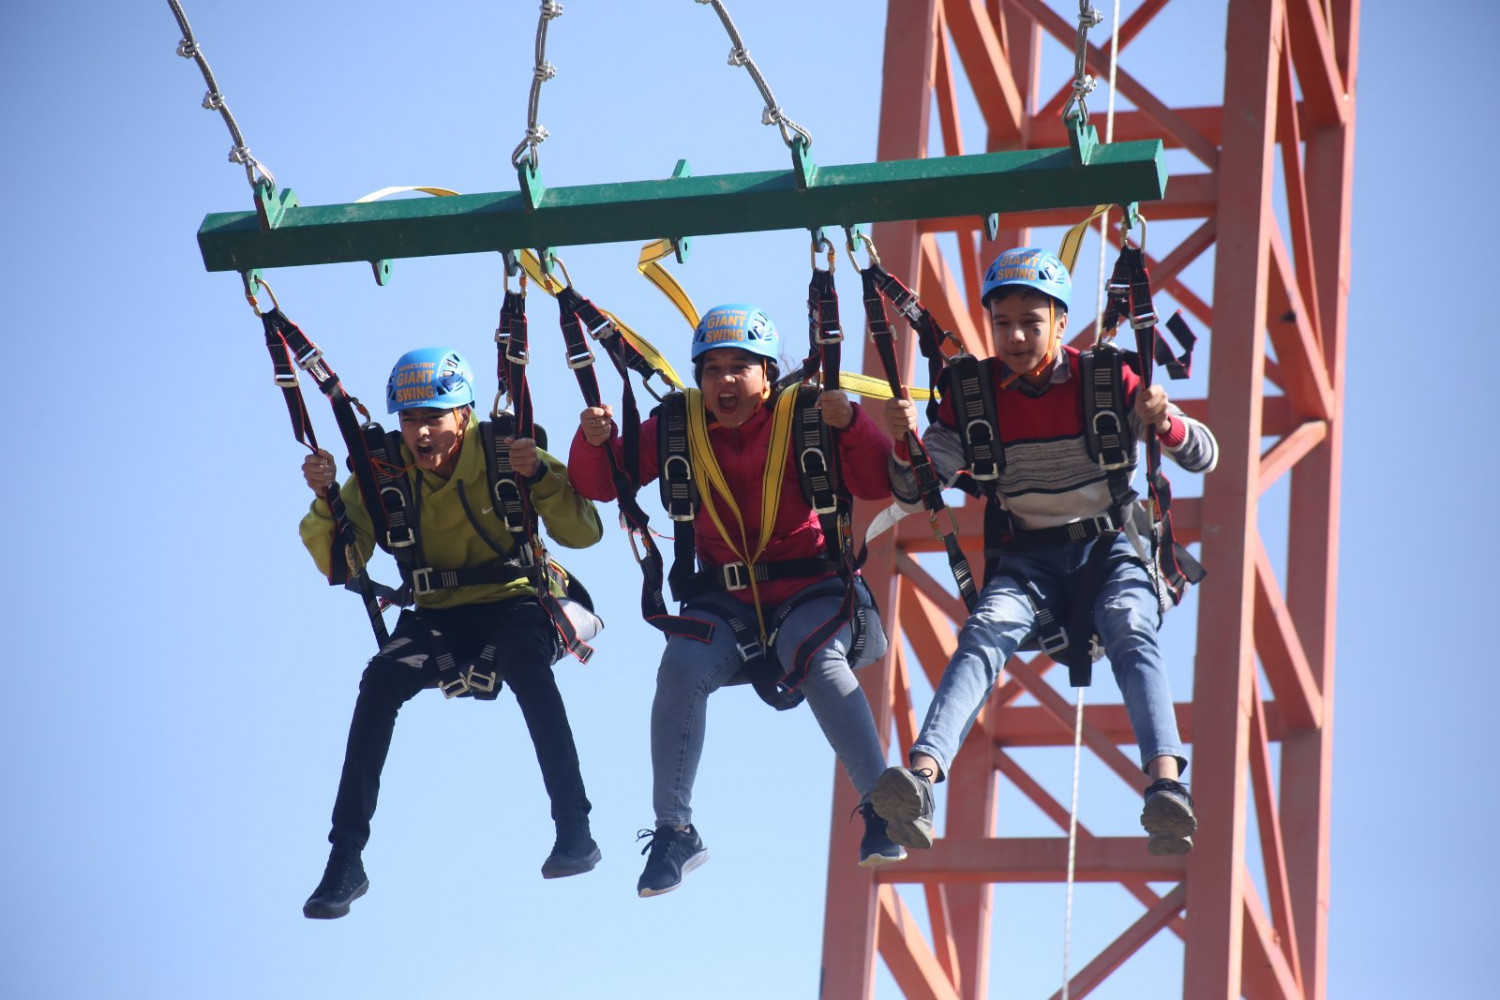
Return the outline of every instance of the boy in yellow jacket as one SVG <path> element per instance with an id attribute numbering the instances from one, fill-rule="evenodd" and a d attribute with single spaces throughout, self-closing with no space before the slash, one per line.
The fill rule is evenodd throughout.
<path id="1" fill-rule="evenodd" d="M 544 878 L 562 877 L 590 871 L 601 857 L 589 829 L 587 800 L 565 707 L 552 671 L 559 640 L 557 630 L 537 596 L 529 573 L 512 562 L 516 546 L 490 495 L 484 449 L 474 411 L 473 371 L 455 351 L 430 347 L 406 353 L 396 364 L 387 388 L 387 412 L 399 414 L 402 464 L 409 481 L 416 528 L 416 556 L 428 570 L 424 582 L 445 581 L 419 590 L 415 608 L 403 612 L 389 640 L 369 662 L 361 680 L 332 817 L 330 857 L 322 880 L 304 906 L 305 917 L 327 919 L 342 917 L 369 886 L 360 855 L 368 840 L 382 772 L 399 708 L 423 688 L 437 685 L 440 674 L 477 660 L 491 644 L 498 673 L 514 693 L 534 744 L 557 832 L 555 847 L 541 868 Z M 571 490 L 564 465 L 526 438 L 509 442 L 510 466 L 527 482 L 532 505 L 554 542 L 579 549 L 598 542 L 603 529 L 594 505 Z M 326 498 L 335 477 L 334 456 L 322 450 L 303 460 L 304 479 L 317 496 L 300 526 L 302 540 L 325 575 L 330 569 L 336 528 Z M 362 559 L 368 559 L 375 547 L 373 521 L 352 478 L 341 493 Z M 472 690 L 479 697 L 496 695 L 499 685 Z"/>

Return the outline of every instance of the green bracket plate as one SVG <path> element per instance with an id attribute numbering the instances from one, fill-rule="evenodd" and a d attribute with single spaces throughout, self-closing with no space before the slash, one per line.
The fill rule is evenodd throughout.
<path id="1" fill-rule="evenodd" d="M 488 252 L 503 248 L 565 246 L 651 240 L 666 234 L 695 235 L 818 228 L 853 223 L 983 216 L 992 213 L 1156 200 L 1165 194 L 1166 174 L 1162 142 L 1153 140 L 1101 144 L 1092 149 L 1087 167 L 1076 167 L 1072 148 L 1045 149 L 818 167 L 802 191 L 792 170 L 694 177 L 683 174 L 663 179 L 544 189 L 525 163 L 519 172 L 525 191 L 322 206 L 286 207 L 276 228 L 262 229 L 255 213 L 218 213 L 206 217 L 197 236 L 206 268 L 215 271 Z"/>
<path id="2" fill-rule="evenodd" d="M 296 208 L 300 205 L 295 194 L 290 188 L 279 192 L 266 177 L 256 179 L 254 186 L 254 198 L 259 226 L 264 230 L 274 229 L 280 225 L 287 210 Z"/>

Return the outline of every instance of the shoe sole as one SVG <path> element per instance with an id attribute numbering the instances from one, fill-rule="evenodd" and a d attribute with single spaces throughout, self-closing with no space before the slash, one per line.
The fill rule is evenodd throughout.
<path id="1" fill-rule="evenodd" d="M 858 862 L 858 867 L 870 869 L 876 868 L 906 860 L 908 855 L 903 846 L 899 856 L 892 856 L 876 853 L 862 859 Z"/>
<path id="2" fill-rule="evenodd" d="M 1192 837 L 1188 836 L 1154 835 L 1149 838 L 1147 847 L 1148 853 L 1153 856 L 1180 856 L 1191 852 L 1194 846 Z"/>
<path id="3" fill-rule="evenodd" d="M 356 888 L 347 901 L 340 904 L 315 904 L 310 901 L 304 904 L 303 911 L 305 917 L 311 919 L 336 919 L 347 915 L 353 902 L 363 896 L 369 888 L 369 882 L 367 878 L 361 885 Z"/>
<path id="4" fill-rule="evenodd" d="M 869 800 L 878 815 L 887 822 L 887 835 L 895 842 L 906 847 L 929 850 L 933 841 L 929 821 L 925 829 L 917 822 L 922 810 L 922 796 L 914 778 L 910 777 L 903 769 L 892 767 L 882 773 L 871 792 Z"/>
<path id="5" fill-rule="evenodd" d="M 1153 837 L 1183 839 L 1190 838 L 1197 830 L 1197 819 L 1182 803 L 1167 795 L 1159 794 L 1146 801 L 1141 817 L 1142 828 Z"/>
<path id="6" fill-rule="evenodd" d="M 642 898 L 646 898 L 666 894 L 680 887 L 683 877 L 695 870 L 708 860 L 708 849 L 704 849 L 688 858 L 684 863 L 682 869 L 682 876 L 672 885 L 662 888 L 646 888 L 638 887 L 638 895 Z"/>
<path id="7" fill-rule="evenodd" d="M 552 879 L 568 877 L 589 872 L 595 868 L 602 858 L 602 852 L 596 847 L 590 854 L 575 864 L 565 866 L 544 864 L 541 869 L 543 879 Z"/>

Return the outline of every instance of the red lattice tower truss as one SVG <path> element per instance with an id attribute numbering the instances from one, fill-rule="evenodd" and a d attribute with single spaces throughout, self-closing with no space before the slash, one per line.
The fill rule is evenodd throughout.
<path id="1" fill-rule="evenodd" d="M 1210 577 L 1198 590 L 1193 700 L 1177 705 L 1201 824 L 1195 851 L 1184 858 L 1151 858 L 1141 837 L 1094 836 L 1079 822 L 1076 879 L 1119 885 L 1141 902 L 1141 915 L 1097 955 L 1077 957 L 1069 994 L 1084 997 L 1159 933 L 1182 940 L 1184 998 L 1325 998 L 1335 613 L 1358 0 L 1228 0 L 1227 39 L 1193 39 L 1197 53 L 1225 51 L 1221 106 L 1173 107 L 1153 94 L 1151 65 L 1133 66 L 1130 45 L 1159 24 L 1170 0 L 1145 0 L 1128 9 L 1119 30 L 1118 96 L 1132 107 L 1115 115 L 1114 139 L 1163 138 L 1171 173 L 1165 201 L 1141 206 L 1149 218 L 1189 234 L 1174 245 L 1159 232 L 1147 234 L 1153 286 L 1182 307 L 1205 337 L 1209 353 L 1208 396 L 1182 404 L 1214 429 L 1222 452 L 1199 497 L 1181 498 L 1174 507 L 1179 534 L 1199 543 Z M 872 997 L 878 955 L 907 997 L 976 998 L 1011 994 L 989 978 L 995 884 L 1065 881 L 1068 810 L 1016 761 L 1012 747 L 1072 746 L 1073 706 L 1048 678 L 1053 663 L 1041 656 L 1011 662 L 952 769 L 936 845 L 901 864 L 869 871 L 838 863 L 854 853 L 853 792 L 836 781 L 824 939 L 822 998 Z M 992 150 L 1067 146 L 1059 114 L 1071 82 L 1075 20 L 1042 0 L 889 0 L 878 155 L 881 160 L 927 156 L 934 109 L 944 152 L 962 153 L 959 107 L 978 105 Z M 963 607 L 914 555 L 938 548 L 923 516 L 912 516 L 873 545 L 865 573 L 886 612 L 893 653 L 863 680 L 882 729 L 910 747 L 926 705 L 914 705 L 910 680 L 919 671 L 934 686 L 952 649 Z M 1031 243 L 1031 228 L 1071 225 L 1081 213 L 1051 211 L 1002 216 L 997 242 L 987 243 L 978 217 L 882 225 L 874 233 L 886 268 L 914 280 L 925 305 L 972 350 L 989 355 L 982 316 L 959 286 L 976 289 L 984 263 L 1000 248 Z M 1123 707 L 1089 702 L 1083 738 L 1085 749 L 1135 789 L 1144 786 Z M 995 837 L 999 775 L 1059 824 L 1057 837 Z M 1109 24 L 1091 34 L 1090 73 L 1108 77 Z M 981 549 L 977 504 L 958 509 L 966 552 Z M 1213 254 L 1212 297 L 1190 286 L 1184 271 Z M 900 883 L 919 886 L 928 916 L 919 920 L 895 890 Z M 1065 51 L 1044 85 L 1039 54 L 1058 43 Z M 1273 557 L 1261 533 L 1272 519 L 1286 545 Z M 1102 137 L 1104 89 L 1090 99 Z M 906 336 L 904 365 L 913 372 L 914 337 Z"/>

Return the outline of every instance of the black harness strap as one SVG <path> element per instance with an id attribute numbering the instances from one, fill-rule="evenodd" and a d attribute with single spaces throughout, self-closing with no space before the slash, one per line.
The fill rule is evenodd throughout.
<path id="1" fill-rule="evenodd" d="M 898 399 L 908 399 L 909 395 L 902 381 L 894 347 L 894 334 L 886 314 L 883 296 L 897 296 L 893 301 L 919 331 L 919 348 L 927 358 L 934 388 L 939 383 L 942 364 L 939 339 L 934 333 L 938 328 L 930 313 L 917 302 L 914 294 L 872 262 L 861 273 L 867 325 L 893 396 Z M 960 596 L 969 612 L 977 605 L 978 593 L 970 567 L 957 538 L 956 522 L 951 522 L 948 531 L 937 529 L 937 515 L 948 508 L 940 495 L 943 488 L 924 446 L 916 433 L 908 433 L 905 439 L 916 484 L 934 530 L 939 531 Z M 936 414 L 936 394 L 928 409 L 929 421 Z"/>
<path id="2" fill-rule="evenodd" d="M 1175 357 L 1157 329 L 1158 318 L 1152 302 L 1149 275 L 1142 249 L 1127 244 L 1122 250 L 1109 285 L 1109 304 L 1102 329 L 1111 329 L 1110 320 L 1117 326 L 1122 316 L 1128 315 L 1136 335 L 1137 350 L 1129 359 L 1140 378 L 1142 391 L 1152 385 L 1155 364 L 1162 363 L 1170 378 L 1185 378 L 1190 374 L 1192 350 L 1197 340 L 1178 310 L 1166 325 L 1185 350 L 1181 357 Z M 1172 495 L 1169 481 L 1162 470 L 1161 447 L 1155 426 L 1146 430 L 1146 468 L 1153 553 L 1152 570 L 1158 571 L 1173 604 L 1180 602 L 1188 586 L 1202 581 L 1207 571 L 1176 541 L 1170 514 Z"/>
<path id="3" fill-rule="evenodd" d="M 643 617 L 648 623 L 669 634 L 689 635 L 706 643 L 712 635 L 712 628 L 703 622 L 670 614 L 663 596 L 664 573 L 662 556 L 653 538 L 648 517 L 637 501 L 640 485 L 640 416 L 628 371 L 632 370 L 655 375 L 655 369 L 628 343 L 613 322 L 569 284 L 559 291 L 557 298 L 568 366 L 572 368 L 588 407 L 602 406 L 598 378 L 593 369 L 594 357 L 585 337 L 584 326 L 598 340 L 615 366 L 622 381 L 621 429 L 623 462 L 608 445 L 605 450 L 621 516 L 644 577 L 641 600 Z"/>
<path id="4" fill-rule="evenodd" d="M 310 374 L 331 404 L 337 425 L 353 455 L 358 454 L 355 444 L 363 441 L 356 407 L 368 423 L 369 415 L 360 403 L 345 391 L 337 375 L 322 357 L 322 352 L 277 307 L 261 314 L 266 345 L 273 364 L 275 382 L 282 391 L 296 439 L 314 453 L 319 450 L 311 419 L 292 361 Z M 360 565 L 352 565 L 349 556 L 357 541 L 336 481 L 329 486 L 326 497 L 335 526 L 330 555 L 329 584 L 345 586 L 359 594 L 378 645 L 382 646 L 390 639 L 382 614 L 388 589 L 377 586 Z M 374 495 L 373 480 L 361 475 L 360 463 L 354 462 L 356 480 L 367 501 Z"/>

